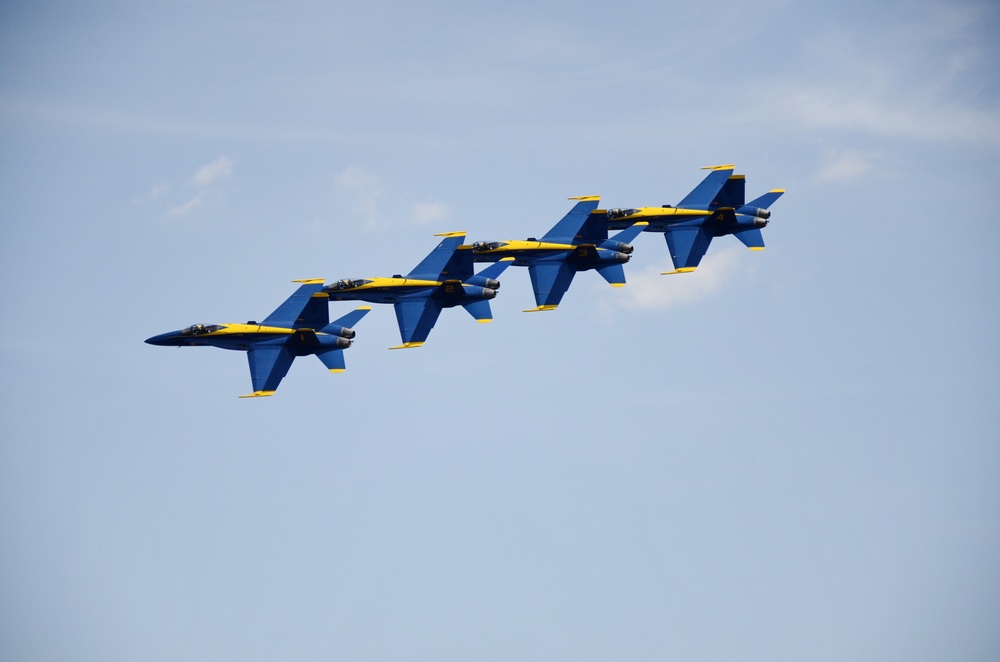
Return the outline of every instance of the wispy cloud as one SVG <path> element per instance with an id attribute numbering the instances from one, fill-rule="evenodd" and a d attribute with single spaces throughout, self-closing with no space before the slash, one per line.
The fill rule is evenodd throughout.
<path id="1" fill-rule="evenodd" d="M 206 194 L 202 193 L 183 203 L 178 205 L 170 206 L 167 211 L 167 216 L 182 216 L 201 206 Z"/>
<path id="2" fill-rule="evenodd" d="M 628 273 L 627 286 L 614 292 L 614 296 L 607 299 L 613 305 L 632 310 L 643 310 L 664 309 L 695 302 L 708 298 L 739 276 L 741 269 L 741 253 L 744 249 L 733 247 L 715 250 L 713 245 L 713 252 L 696 272 L 684 274 L 661 275 L 663 271 L 671 270 L 666 264 L 663 268 L 649 267 L 641 271 Z"/>
<path id="3" fill-rule="evenodd" d="M 233 161 L 230 157 L 222 156 L 214 161 L 200 167 L 192 178 L 192 182 L 197 186 L 202 187 L 210 186 L 214 182 L 222 178 L 228 177 L 232 174 L 233 166 Z"/>
<path id="4" fill-rule="evenodd" d="M 169 182 L 163 182 L 152 187 L 148 193 L 136 201 L 140 203 L 165 201 L 167 205 L 165 213 L 170 217 L 185 216 L 220 195 L 219 183 L 232 176 L 234 163 L 232 157 L 222 156 L 215 160 L 198 167 L 183 185 L 177 186 Z M 175 201 L 169 201 L 167 197 L 172 197 Z"/>

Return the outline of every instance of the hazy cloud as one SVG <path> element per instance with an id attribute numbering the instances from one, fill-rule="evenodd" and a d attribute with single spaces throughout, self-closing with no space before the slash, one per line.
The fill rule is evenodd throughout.
<path id="1" fill-rule="evenodd" d="M 209 186 L 218 179 L 227 177 L 232 174 L 233 165 L 233 161 L 230 157 L 223 156 L 210 163 L 204 165 L 200 167 L 192 178 L 192 182 L 199 187 L 205 187 Z"/>
<path id="2" fill-rule="evenodd" d="M 183 216 L 200 207 L 205 203 L 219 196 L 217 189 L 219 182 L 232 176 L 234 160 L 226 155 L 215 160 L 198 167 L 194 173 L 173 197 L 183 199 L 178 203 L 168 203 L 166 211 L 167 216 L 174 217 Z M 140 200 L 147 201 L 154 201 L 166 198 L 175 188 L 170 182 L 155 185 L 146 196 Z"/>
<path id="3" fill-rule="evenodd" d="M 180 216 L 185 214 L 200 206 L 205 198 L 205 193 L 198 195 L 195 197 L 182 204 L 169 207 L 166 213 L 170 216 Z"/>

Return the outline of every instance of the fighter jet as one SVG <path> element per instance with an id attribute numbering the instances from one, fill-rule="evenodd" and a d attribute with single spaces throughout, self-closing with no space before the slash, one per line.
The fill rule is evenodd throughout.
<path id="1" fill-rule="evenodd" d="M 328 298 L 323 291 L 323 279 L 293 280 L 302 284 L 285 302 L 261 322 L 249 321 L 244 324 L 198 324 L 149 338 L 145 342 L 153 345 L 170 346 L 210 346 L 247 352 L 254 392 L 240 398 L 272 396 L 297 356 L 316 355 L 331 372 L 341 372 L 345 370 L 343 351 L 350 346 L 356 334 L 352 327 L 372 309 L 368 306 L 360 307 L 330 324 Z"/>
<path id="2" fill-rule="evenodd" d="M 761 229 L 767 225 L 771 214 L 769 208 L 785 191 L 781 189 L 774 189 L 750 202 L 745 204 L 745 175 L 733 175 L 734 165 L 706 166 L 711 173 L 676 206 L 649 207 L 626 209 L 595 210 L 591 215 L 605 218 L 610 229 L 625 228 L 637 221 L 647 221 L 646 232 L 663 232 L 673 261 L 674 270 L 663 274 L 694 272 L 714 237 L 732 234 L 752 250 L 764 250 L 764 244 Z"/>
<path id="3" fill-rule="evenodd" d="M 493 262 L 503 259 L 512 259 L 515 266 L 527 266 L 537 307 L 523 312 L 548 311 L 556 309 L 577 272 L 594 269 L 614 287 L 625 286 L 624 263 L 628 262 L 633 249 L 629 242 L 647 226 L 647 222 L 636 218 L 634 223 L 627 219 L 623 226 L 627 228 L 611 239 L 608 238 L 608 223 L 606 215 L 593 215 L 600 201 L 599 195 L 570 198 L 577 201 L 576 205 L 540 239 L 477 242 L 462 249 L 471 249 L 474 262 Z"/>
<path id="4" fill-rule="evenodd" d="M 500 285 L 496 279 L 514 259 L 504 260 L 483 270 L 478 274 L 473 273 L 474 266 L 470 255 L 455 253 L 465 238 L 465 232 L 435 234 L 444 239 L 406 277 L 397 274 L 389 278 L 383 277 L 338 280 L 324 287 L 323 292 L 332 300 L 362 300 L 374 303 L 393 303 L 403 344 L 389 349 L 415 348 L 423 345 L 443 308 L 462 306 L 479 322 L 489 322 L 493 320 L 489 300 L 495 298 Z"/>

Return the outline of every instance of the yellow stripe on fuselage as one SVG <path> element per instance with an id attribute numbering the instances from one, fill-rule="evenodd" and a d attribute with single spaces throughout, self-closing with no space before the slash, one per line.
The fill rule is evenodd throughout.
<path id="1" fill-rule="evenodd" d="M 707 210 L 689 209 L 669 207 L 642 207 L 626 217 L 619 219 L 610 219 L 614 222 L 622 222 L 635 219 L 637 223 L 640 219 L 651 218 L 675 217 L 684 218 L 693 218 L 712 215 L 714 212 Z M 606 214 L 608 210 L 596 210 L 591 214 Z"/>
<path id="2" fill-rule="evenodd" d="M 294 329 L 287 328 L 256 325 L 240 324 L 225 324 L 222 329 L 205 334 L 198 337 L 213 337 L 242 334 L 289 335 L 295 333 Z"/>
<path id="3" fill-rule="evenodd" d="M 536 241 L 517 240 L 503 241 L 504 245 L 497 248 L 489 250 L 477 251 L 477 254 L 495 254 L 514 253 L 528 251 L 574 251 L 577 247 L 576 245 Z"/>
<path id="4" fill-rule="evenodd" d="M 333 294 L 340 292 L 352 292 L 373 290 L 377 290 L 386 288 L 427 287 L 435 287 L 439 286 L 443 283 L 438 281 L 402 278 L 385 278 L 379 277 L 377 278 L 368 279 L 369 281 L 357 287 L 347 288 L 340 290 L 335 290 Z"/>

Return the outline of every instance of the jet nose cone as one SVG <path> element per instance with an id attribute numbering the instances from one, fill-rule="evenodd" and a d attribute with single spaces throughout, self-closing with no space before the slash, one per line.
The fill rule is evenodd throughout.
<path id="1" fill-rule="evenodd" d="M 170 332 L 157 335 L 149 338 L 145 340 L 145 343 L 160 346 L 168 346 L 177 345 L 176 336 L 178 332 Z"/>

